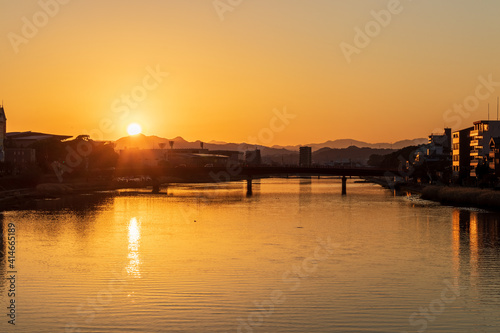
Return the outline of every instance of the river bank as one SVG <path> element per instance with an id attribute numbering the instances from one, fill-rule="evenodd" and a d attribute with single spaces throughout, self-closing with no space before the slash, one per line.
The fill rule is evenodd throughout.
<path id="1" fill-rule="evenodd" d="M 196 176 L 182 179 L 175 177 L 161 177 L 155 185 L 150 178 L 146 177 L 140 177 L 132 179 L 120 178 L 111 181 L 94 179 L 89 180 L 81 178 L 58 183 L 52 179 L 47 179 L 53 182 L 46 182 L 33 186 L 0 191 L 0 211 L 26 209 L 33 206 L 33 202 L 37 200 L 45 200 L 67 198 L 77 198 L 82 195 L 126 189 L 149 189 L 151 192 L 156 184 L 159 191 L 166 188 L 171 184 L 193 183 L 202 184 L 214 183 L 214 179 L 207 177 L 198 177 Z"/>
<path id="2" fill-rule="evenodd" d="M 421 196 L 422 199 L 440 202 L 442 204 L 463 207 L 472 207 L 498 211 L 500 211 L 500 191 L 488 189 L 469 188 L 459 187 L 433 186 L 426 186 L 423 190 Z"/>
<path id="3" fill-rule="evenodd" d="M 438 202 L 444 205 L 460 207 L 472 207 L 496 211 L 500 211 L 500 191 L 496 191 L 492 189 L 484 189 L 465 187 L 451 187 L 443 185 L 427 185 L 397 182 L 380 177 L 367 177 L 366 179 L 385 188 L 399 192 L 408 192 L 420 195 L 422 199 Z"/>
<path id="4" fill-rule="evenodd" d="M 43 199 L 51 199 L 78 196 L 80 195 L 105 191 L 114 191 L 122 189 L 145 188 L 151 187 L 150 180 L 136 181 L 81 181 L 65 183 L 46 183 L 37 185 L 36 187 L 5 191 L 0 192 L 0 211 L 16 209 L 22 209 L 30 204 L 31 201 Z M 460 207 L 472 207 L 500 211 L 500 191 L 485 189 L 415 184 L 400 182 L 396 182 L 380 177 L 364 177 L 365 180 L 379 185 L 383 187 L 403 194 L 406 193 L 418 194 L 423 199 L 438 202 L 442 204 Z M 172 183 L 182 183 L 187 182 L 177 179 Z M 203 183 L 207 182 L 198 180 L 194 183 Z M 168 186 L 166 182 L 162 187 Z"/>
<path id="5" fill-rule="evenodd" d="M 46 183 L 40 184 L 34 187 L 22 188 L 0 192 L 0 211 L 23 209 L 30 206 L 33 201 L 44 199 L 53 199 L 84 194 L 99 191 L 115 190 L 119 188 L 116 185 L 104 182 L 95 182 L 85 183 Z"/>

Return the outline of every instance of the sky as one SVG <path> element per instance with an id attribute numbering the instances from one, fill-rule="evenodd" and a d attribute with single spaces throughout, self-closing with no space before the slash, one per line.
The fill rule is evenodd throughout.
<path id="1" fill-rule="evenodd" d="M 7 131 L 35 131 L 69 135 L 88 134 L 95 139 L 114 140 L 127 135 L 126 128 L 132 122 L 140 123 L 144 134 L 172 138 L 180 136 L 188 140 L 243 142 L 270 145 L 304 144 L 346 138 L 372 142 L 387 142 L 424 137 L 447 126 L 457 129 L 468 127 L 474 121 L 488 118 L 488 103 L 492 119 L 496 118 L 497 98 L 500 93 L 500 2 L 496 0 L 469 1 L 461 0 L 198 0 L 143 0 L 139 1 L 97 0 L 0 0 L 0 94 L 7 117 Z"/>

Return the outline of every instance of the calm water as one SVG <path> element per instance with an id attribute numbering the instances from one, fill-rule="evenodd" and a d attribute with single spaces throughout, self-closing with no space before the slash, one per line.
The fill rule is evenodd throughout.
<path id="1" fill-rule="evenodd" d="M 2 247 L 5 251 L 8 223 L 16 225 L 16 327 L 7 324 L 8 280 L 2 279 L 0 285 L 2 315 L 0 332 L 418 332 L 500 332 L 500 218 L 498 214 L 446 207 L 405 197 L 397 197 L 375 185 L 349 183 L 347 197 L 340 196 L 340 182 L 332 179 L 265 179 L 254 185 L 254 197 L 246 198 L 243 183 L 171 186 L 166 194 L 126 192 L 80 197 L 76 200 L 56 200 L 39 202 L 35 210 L 3 212 L 0 216 L 4 231 Z M 7 276 L 6 259 L 3 255 L 0 265 L 0 275 Z"/>

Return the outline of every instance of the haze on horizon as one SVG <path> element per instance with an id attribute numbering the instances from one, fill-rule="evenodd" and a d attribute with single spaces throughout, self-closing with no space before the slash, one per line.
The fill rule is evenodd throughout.
<path id="1" fill-rule="evenodd" d="M 104 127 L 103 139 L 114 140 L 127 135 L 127 125 L 135 122 L 141 125 L 144 134 L 170 138 L 181 136 L 187 140 L 261 143 L 267 145 L 293 145 L 347 138 L 370 142 L 388 142 L 423 137 L 444 126 L 465 128 L 473 121 L 487 118 L 487 107 L 490 102 L 491 118 L 496 117 L 496 99 L 500 92 L 500 85 L 482 89 L 482 95 L 488 94 L 473 111 L 460 114 L 444 112 L 476 94 L 480 76 L 500 83 L 500 46 L 497 42 L 500 32 L 500 2 L 492 0 L 477 2 L 462 0 L 403 0 L 396 6 L 397 0 L 302 1 L 296 0 L 219 0 L 231 9 L 222 13 L 214 8 L 214 0 L 122 1 L 73 0 L 54 8 L 55 0 L 19 1 L 0 0 L 0 65 L 0 98 L 4 101 L 9 131 L 39 131 L 70 135 L 91 134 Z M 282 130 L 274 132 L 272 142 L 258 142 L 258 135 L 263 128 L 269 128 L 277 109 L 296 115 Z M 376 21 L 374 14 L 391 7 L 395 11 L 362 46 L 355 42 L 356 28 L 362 29 Z M 136 93 L 147 92 L 138 103 L 121 100 L 135 89 Z M 44 23 L 41 4 L 52 4 L 52 14 Z M 36 32 L 25 28 L 26 20 L 33 23 L 35 19 L 42 20 Z M 347 58 L 340 45 L 356 46 L 358 50 Z M 26 39 L 13 47 L 13 34 Z"/>

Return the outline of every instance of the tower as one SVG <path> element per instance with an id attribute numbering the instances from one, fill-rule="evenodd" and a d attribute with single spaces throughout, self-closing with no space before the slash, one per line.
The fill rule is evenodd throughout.
<path id="1" fill-rule="evenodd" d="M 310 167 L 312 163 L 312 148 L 307 146 L 304 146 L 299 148 L 299 166 L 306 167 Z"/>
<path id="2" fill-rule="evenodd" d="M 4 109 L 3 105 L 4 104 L 0 105 L 0 162 L 4 162 L 5 160 L 5 154 L 4 143 L 6 139 L 6 123 L 7 119 L 6 118 Z"/>

